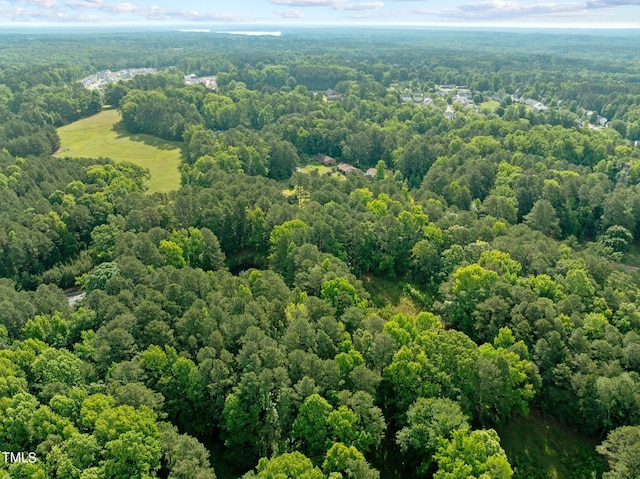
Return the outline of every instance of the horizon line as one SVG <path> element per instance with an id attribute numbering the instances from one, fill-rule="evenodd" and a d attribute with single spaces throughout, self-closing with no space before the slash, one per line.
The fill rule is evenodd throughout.
<path id="1" fill-rule="evenodd" d="M 303 24 L 261 23 L 232 23 L 224 24 L 214 23 L 210 25 L 199 23 L 79 23 L 66 23 L 52 22 L 50 23 L 0 23 L 0 33 L 5 29 L 18 29 L 25 28 L 36 29 L 45 28 L 60 29 L 93 28 L 103 29 L 116 28 L 165 29 L 169 28 L 188 29 L 192 31 L 187 33 L 228 33 L 224 27 L 228 27 L 229 30 L 240 27 L 246 30 L 270 28 L 287 29 L 323 28 L 350 29 L 375 28 L 424 28 L 445 30 L 450 29 L 471 29 L 490 30 L 494 29 L 519 30 L 573 30 L 618 31 L 623 30 L 640 31 L 640 25 L 622 25 L 618 26 L 609 24 L 601 26 L 592 24 L 582 25 L 571 24 L 567 25 L 533 25 L 513 24 L 509 25 L 499 24 L 482 24 L 460 23 L 443 24 L 427 23 L 363 23 L 357 24 L 335 23 L 307 23 Z M 193 30 L 196 25 L 201 28 Z M 208 28 L 211 32 L 204 32 Z"/>

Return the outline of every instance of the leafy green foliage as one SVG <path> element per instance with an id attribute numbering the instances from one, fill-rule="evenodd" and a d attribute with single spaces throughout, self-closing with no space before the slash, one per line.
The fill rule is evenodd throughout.
<path id="1" fill-rule="evenodd" d="M 469 429 L 468 419 L 463 413 L 458 403 L 446 398 L 420 398 L 410 406 L 407 412 L 407 425 L 397 433 L 396 441 L 404 453 L 410 452 L 410 460 L 418 462 L 417 471 L 424 476 L 433 462 L 433 457 L 436 452 L 441 441 L 451 439 L 454 431 Z"/>
<path id="2" fill-rule="evenodd" d="M 434 476 L 435 479 L 450 479 L 462 477 L 482 479 L 486 478 L 507 479 L 513 477 L 513 471 L 503 450 L 500 446 L 498 435 L 493 429 L 487 430 L 458 430 L 453 432 L 452 439 L 443 441 L 435 457 L 438 465 L 438 470 Z"/>
<path id="3" fill-rule="evenodd" d="M 318 468 L 313 466 L 312 462 L 302 454 L 298 452 L 294 452 L 281 455 L 270 460 L 265 458 L 261 459 L 257 467 L 257 474 L 251 473 L 244 476 L 247 479 L 255 477 L 257 478 L 274 479 L 282 477 L 294 477 L 304 479 L 323 479 L 324 476 Z"/>
<path id="4" fill-rule="evenodd" d="M 157 91 L 150 91 L 130 90 L 120 101 L 120 108 L 122 115 L 122 122 L 129 131 L 137 133 L 150 133 L 169 140 L 181 140 L 184 131 L 192 125 L 197 125 L 203 122 L 202 118 L 194 106 L 179 98 L 169 96 Z"/>
<path id="5" fill-rule="evenodd" d="M 597 447 L 597 451 L 606 457 L 609 463 L 610 471 L 603 474 L 603 478 L 608 479 L 619 479 L 636 477 L 640 472 L 640 464 L 638 460 L 638 450 L 640 443 L 639 430 L 638 426 L 624 426 L 610 432 L 605 441 Z"/>
<path id="6" fill-rule="evenodd" d="M 327 443 L 329 436 L 326 425 L 328 417 L 333 408 L 326 400 L 317 394 L 314 394 L 306 398 L 300 409 L 297 417 L 293 424 L 292 434 L 303 442 L 303 448 L 312 457 L 317 457 L 323 455 L 327 449 Z"/>

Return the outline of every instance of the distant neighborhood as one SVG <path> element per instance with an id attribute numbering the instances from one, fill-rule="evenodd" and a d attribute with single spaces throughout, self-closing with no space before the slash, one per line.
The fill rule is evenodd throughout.
<path id="1" fill-rule="evenodd" d="M 483 99 L 480 101 L 495 101 L 500 102 L 504 100 L 508 97 L 511 103 L 521 103 L 531 108 L 532 112 L 539 113 L 548 110 L 549 107 L 538 101 L 532 99 L 509 94 L 499 95 L 495 94 L 489 95 L 474 91 L 469 86 L 450 84 L 443 84 L 431 89 L 431 97 L 426 92 L 410 90 L 401 86 L 396 84 L 395 89 L 401 88 L 400 98 L 402 102 L 418 104 L 420 106 L 437 106 L 436 100 L 439 98 L 448 102 L 443 113 L 445 117 L 449 120 L 455 119 L 455 110 L 454 105 L 461 105 L 463 109 L 469 110 L 480 111 L 481 105 L 477 104 L 477 98 Z"/>
<path id="2" fill-rule="evenodd" d="M 453 121 L 456 117 L 457 104 L 465 110 L 473 110 L 479 112 L 483 105 L 477 105 L 477 101 L 502 103 L 506 101 L 510 104 L 523 104 L 533 112 L 537 114 L 547 111 L 549 107 L 540 101 L 519 95 L 517 90 L 515 94 L 499 94 L 474 91 L 469 86 L 451 84 L 439 85 L 430 88 L 430 93 L 413 89 L 405 83 L 393 85 L 392 89 L 397 91 L 402 102 L 416 104 L 421 107 L 428 106 L 439 106 L 444 108 L 443 114 L 446 119 Z M 575 125 L 597 130 L 609 127 L 610 123 L 608 119 L 593 111 L 578 108 L 576 113 Z M 325 95 L 330 98 L 329 92 Z"/>
<path id="3" fill-rule="evenodd" d="M 126 69 L 115 72 L 111 72 L 110 70 L 101 71 L 85 78 L 79 81 L 85 88 L 90 90 L 99 89 L 104 89 L 107 84 L 116 82 L 124 79 L 128 79 L 143 74 L 152 74 L 157 73 L 157 68 L 132 68 L 130 69 Z"/>
<path id="4" fill-rule="evenodd" d="M 90 90 L 99 89 L 104 89 L 108 84 L 123 80 L 132 78 L 138 75 L 147 74 L 153 74 L 157 73 L 157 68 L 132 68 L 113 72 L 109 70 L 101 71 L 80 80 L 80 82 L 85 88 Z M 207 88 L 211 90 L 217 89 L 216 80 L 214 76 L 199 77 L 194 74 L 184 75 L 184 85 L 198 84 L 202 84 Z"/>
<path id="5" fill-rule="evenodd" d="M 211 76 L 199 77 L 194 74 L 184 75 L 184 81 L 185 85 L 200 84 L 204 85 L 207 88 L 211 90 L 217 90 L 217 85 L 216 81 L 215 76 Z"/>

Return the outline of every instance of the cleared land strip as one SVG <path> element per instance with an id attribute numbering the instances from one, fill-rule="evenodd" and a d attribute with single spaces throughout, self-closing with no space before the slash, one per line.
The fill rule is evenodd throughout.
<path id="1" fill-rule="evenodd" d="M 107 157 L 117 161 L 128 161 L 150 170 L 151 178 L 148 185 L 148 193 L 161 192 L 166 192 L 178 189 L 180 185 L 180 175 L 178 170 L 182 153 L 182 143 L 163 140 L 144 134 L 131 134 L 117 127 L 116 123 L 120 120 L 120 113 L 116 110 L 111 109 L 62 127 L 57 130 L 61 140 L 61 147 L 55 156 L 62 157 Z"/>

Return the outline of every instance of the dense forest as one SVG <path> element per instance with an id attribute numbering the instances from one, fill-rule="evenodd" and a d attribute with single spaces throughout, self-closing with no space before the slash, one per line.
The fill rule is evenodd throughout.
<path id="1" fill-rule="evenodd" d="M 636 34 L 580 34 L 405 30 L 310 30 L 285 31 L 279 38 L 176 32 L 0 35 L 0 453 L 0 478 L 120 479 L 139 478 L 327 478 L 632 479 L 640 477 L 640 75 Z M 105 156 L 78 158 L 61 155 L 57 128 L 105 110 L 118 109 L 122 131 L 181 142 L 180 189 L 167 193 L 146 193 L 149 172 L 132 160 L 118 163 Z M 580 456 L 569 459 L 570 476 L 552 475 L 535 458 L 508 452 L 499 435 L 533 413 L 581 437 Z M 98 71 L 154 67 L 158 72 L 108 84 L 104 89 L 85 89 L 79 80 Z M 216 77 L 217 89 L 184 81 L 191 75 Z M 75 304 L 67 296 L 79 287 L 85 295 Z"/>

